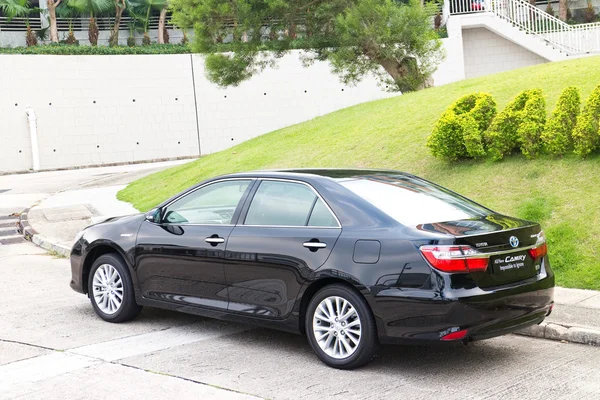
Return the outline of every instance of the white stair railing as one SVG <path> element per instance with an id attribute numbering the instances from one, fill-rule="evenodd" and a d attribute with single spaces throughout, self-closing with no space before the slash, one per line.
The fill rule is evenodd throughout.
<path id="1" fill-rule="evenodd" d="M 524 0 L 450 0 L 450 14 L 459 14 L 491 12 L 520 30 L 543 39 L 546 43 L 557 49 L 570 55 L 583 54 L 593 52 L 600 52 L 600 22 L 576 25 L 570 25 L 549 14 Z"/>

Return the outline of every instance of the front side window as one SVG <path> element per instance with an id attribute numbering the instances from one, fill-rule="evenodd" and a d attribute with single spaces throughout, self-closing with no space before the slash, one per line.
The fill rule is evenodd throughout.
<path id="1" fill-rule="evenodd" d="M 169 205 L 164 212 L 163 222 L 167 223 L 182 224 L 201 224 L 210 225 L 231 224 L 234 213 L 241 199 L 250 186 L 251 180 L 231 180 L 210 184 L 188 194 Z"/>
<path id="2" fill-rule="evenodd" d="M 337 227 L 337 222 L 331 212 L 311 188 L 306 185 L 298 183 L 277 181 L 263 181 L 257 191 L 249 208 L 245 221 L 245 225 L 267 226 L 285 226 L 302 227 L 306 226 L 321 227 Z"/>

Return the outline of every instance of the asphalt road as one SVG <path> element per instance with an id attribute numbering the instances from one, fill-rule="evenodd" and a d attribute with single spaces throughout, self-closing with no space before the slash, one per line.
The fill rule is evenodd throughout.
<path id="1" fill-rule="evenodd" d="M 381 356 L 368 366 L 356 371 L 338 371 L 320 364 L 304 337 L 154 309 L 145 309 L 137 319 L 125 324 L 109 324 L 96 317 L 87 298 L 69 289 L 70 269 L 68 260 L 53 258 L 32 244 L 19 240 L 0 240 L 0 399 L 250 399 L 255 397 L 277 399 L 431 399 L 555 399 L 559 398 L 600 399 L 600 348 L 534 339 L 511 335 L 461 347 L 441 348 L 385 346 Z M 56 192 L 74 187 L 79 189 L 124 184 L 165 165 L 145 165 L 5 176 L 0 176 L 0 223 L 0 235 L 13 236 L 11 212 L 19 212 Z"/>
<path id="2" fill-rule="evenodd" d="M 534 339 L 511 335 L 461 347 L 441 348 L 385 346 L 381 356 L 368 366 L 356 371 L 340 371 L 328 368 L 319 362 L 303 337 L 295 335 L 148 308 L 133 322 L 122 324 L 105 323 L 96 317 L 87 298 L 69 289 L 70 269 L 68 260 L 52 258 L 29 242 L 0 246 L 0 399 L 155 399 L 240 398 L 303 399 L 321 398 L 342 399 L 554 399 L 559 398 L 600 399 L 600 348 Z"/>

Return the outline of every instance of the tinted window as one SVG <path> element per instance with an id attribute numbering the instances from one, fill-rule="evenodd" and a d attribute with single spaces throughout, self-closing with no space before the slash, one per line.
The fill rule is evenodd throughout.
<path id="1" fill-rule="evenodd" d="M 263 181 L 256 193 L 253 199 L 245 221 L 245 225 L 278 226 L 306 226 L 313 217 L 309 218 L 313 209 L 317 206 L 319 198 L 311 188 L 303 184 L 277 181 Z M 316 214 L 314 214 L 314 221 L 310 226 L 331 226 L 320 206 Z M 327 225 L 321 225 L 321 223 L 327 223 Z"/>
<path id="2" fill-rule="evenodd" d="M 316 203 L 311 214 L 308 224 L 308 226 L 319 227 L 337 227 L 338 225 L 337 221 L 331 212 L 320 198 L 318 198 Z"/>
<path id="3" fill-rule="evenodd" d="M 217 224 L 231 224 L 234 212 L 237 207 L 240 200 L 249 186 L 251 182 L 250 180 L 234 180 L 230 181 L 225 181 L 207 185 L 187 195 L 168 206 L 164 213 L 164 222 L 171 223 Z"/>
<path id="4" fill-rule="evenodd" d="M 402 224 L 409 226 L 415 226 L 427 223 L 452 221 L 480 217 L 489 215 L 490 211 L 476 204 L 445 189 L 414 177 L 399 175 L 395 176 L 381 175 L 358 177 L 337 180 L 341 185 L 349 189 L 375 206 Z"/>

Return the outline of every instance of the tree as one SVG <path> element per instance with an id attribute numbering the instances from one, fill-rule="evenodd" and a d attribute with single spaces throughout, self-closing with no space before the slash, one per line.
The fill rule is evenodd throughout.
<path id="1" fill-rule="evenodd" d="M 28 47 L 32 46 L 37 44 L 37 39 L 35 34 L 32 30 L 30 25 L 29 16 L 31 12 L 35 10 L 40 10 L 37 8 L 31 8 L 28 0 L 0 0 L 0 10 L 7 18 L 9 22 L 14 18 L 19 17 L 24 17 L 27 31 L 26 32 L 26 43 Z"/>
<path id="2" fill-rule="evenodd" d="M 88 30 L 88 38 L 91 45 L 96 46 L 98 42 L 99 29 L 96 23 L 95 17 L 113 9 L 114 5 L 113 0 L 69 0 L 70 5 L 78 10 L 81 14 L 90 15 Z M 48 0 L 49 2 L 55 0 Z"/>
<path id="3" fill-rule="evenodd" d="M 150 19 L 152 11 L 161 11 L 166 9 L 168 1 L 166 0 L 130 0 L 130 12 L 136 21 L 141 24 L 144 34 L 142 44 L 146 45 L 150 45 L 150 38 L 148 34 Z M 165 12 L 165 18 L 166 16 L 166 10 Z"/>
<path id="4" fill-rule="evenodd" d="M 109 39 L 109 46 L 118 46 L 119 38 L 119 30 L 122 17 L 123 13 L 126 8 L 126 0 L 114 0 L 115 18 L 114 25 L 113 25 Z"/>
<path id="5" fill-rule="evenodd" d="M 567 21 L 568 17 L 568 0 L 559 0 L 559 18 L 563 21 Z"/>
<path id="6" fill-rule="evenodd" d="M 47 0 L 47 7 L 49 16 L 50 28 L 50 40 L 55 43 L 58 43 L 59 40 L 58 35 L 57 21 L 56 10 L 59 5 L 60 5 L 62 0 Z"/>
<path id="7" fill-rule="evenodd" d="M 431 24 L 431 16 L 435 13 L 427 7 L 422 7 L 418 0 L 410 0 L 406 3 L 387 0 L 171 0 L 174 23 L 183 28 L 195 28 L 194 50 L 203 53 L 207 53 L 206 66 L 209 79 L 221 86 L 237 85 L 262 70 L 275 64 L 278 58 L 295 48 L 301 48 L 306 66 L 317 60 L 330 62 L 334 73 L 345 83 L 354 84 L 368 74 L 375 74 L 389 89 L 403 92 L 421 89 L 431 84 L 430 78 L 442 57 L 441 43 Z"/>
<path id="8" fill-rule="evenodd" d="M 76 17 L 81 16 L 79 10 L 75 8 L 70 0 L 66 0 L 61 3 L 56 9 L 56 15 L 61 18 L 67 19 L 69 26 L 69 32 L 65 42 L 69 44 L 74 44 L 78 43 L 73 31 L 73 21 Z"/>
<path id="9" fill-rule="evenodd" d="M 169 39 L 166 26 L 166 18 L 168 10 L 168 2 L 165 2 L 165 6 L 161 9 L 159 17 L 158 32 L 158 43 L 160 44 L 164 44 L 169 42 Z"/>

